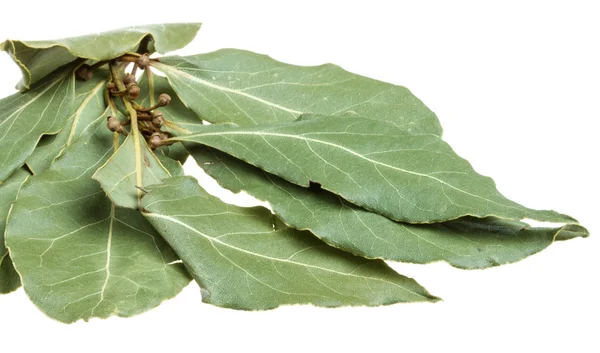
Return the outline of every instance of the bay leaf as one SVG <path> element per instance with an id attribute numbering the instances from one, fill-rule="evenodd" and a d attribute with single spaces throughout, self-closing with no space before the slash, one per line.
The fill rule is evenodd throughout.
<path id="1" fill-rule="evenodd" d="M 201 287 L 203 301 L 219 306 L 247 310 L 264 310 L 287 304 L 308 303 L 319 306 L 333 307 L 345 305 L 382 305 L 400 302 L 431 301 L 438 300 L 413 280 L 397 274 L 382 261 L 361 258 L 330 247 L 307 232 L 302 232 L 287 228 L 274 230 L 271 213 L 263 208 L 242 208 L 224 203 L 202 190 L 195 179 L 190 177 L 173 177 L 158 185 L 149 186 L 149 192 L 143 198 L 144 215 L 170 244 L 186 264 Z"/>
<path id="2" fill-rule="evenodd" d="M 325 189 L 338 194 L 350 202 L 391 219 L 411 223 L 435 223 L 467 216 L 482 218 L 490 216 L 517 220 L 528 218 L 542 221 L 574 223 L 574 218 L 551 211 L 529 209 L 504 197 L 496 188 L 492 179 L 476 173 L 468 162 L 457 155 L 445 142 L 435 135 L 418 135 L 378 120 L 360 117 L 328 117 L 314 116 L 288 123 L 273 124 L 268 126 L 238 127 L 211 125 L 202 127 L 204 131 L 174 138 L 179 141 L 200 143 L 220 150 L 298 185 L 308 187 L 311 183 L 318 183 Z"/>
<path id="3" fill-rule="evenodd" d="M 243 191 L 258 199 L 269 203 L 274 213 L 288 225 L 297 229 L 308 230 L 329 244 L 341 249 L 364 257 L 423 264 L 438 261 L 445 261 L 456 267 L 466 269 L 480 269 L 518 261 L 544 249 L 556 239 L 562 240 L 577 237 L 586 237 L 589 233 L 583 227 L 571 224 L 556 228 L 532 227 L 522 222 L 489 218 L 482 219 L 467 217 L 442 223 L 430 224 L 413 224 L 396 222 L 356 206 L 329 192 L 316 187 L 306 188 L 300 187 L 232 157 L 220 151 L 202 146 L 193 146 L 191 154 L 198 164 L 223 187 L 237 193 Z"/>
<path id="4" fill-rule="evenodd" d="M 110 199 L 119 207 L 132 208 L 137 209 L 138 205 L 139 195 L 147 186 L 161 182 L 161 180 L 170 177 L 169 173 L 150 149 L 143 138 L 136 139 L 134 133 L 128 135 L 124 142 L 112 156 L 96 171 L 92 177 L 94 180 L 98 181 Z M 140 159 L 141 163 L 137 164 Z"/>
<path id="5" fill-rule="evenodd" d="M 161 152 L 154 154 L 160 163 L 168 173 L 171 176 L 184 176 L 184 170 L 182 165 L 180 161 L 175 158 L 175 159 L 168 155 Z"/>
<path id="6" fill-rule="evenodd" d="M 47 169 L 55 158 L 73 141 L 80 136 L 84 129 L 90 126 L 100 115 L 105 114 L 106 106 L 103 95 L 108 76 L 107 70 L 97 70 L 94 75 L 90 80 L 82 82 L 77 82 L 75 93 L 75 97 L 71 111 L 71 115 L 62 129 L 58 134 L 45 136 L 40 141 L 31 155 L 27 158 L 26 163 L 28 167 L 35 175 Z"/>
<path id="7" fill-rule="evenodd" d="M 158 149 L 156 155 L 161 161 L 164 165 L 163 161 L 160 157 L 161 155 L 173 160 L 177 161 L 181 164 L 185 163 L 189 156 L 189 153 L 185 147 L 181 143 L 177 143 L 170 146 L 163 146 Z M 165 165 L 169 171 L 171 170 Z"/>
<path id="8" fill-rule="evenodd" d="M 12 172 L 24 164 L 27 157 L 31 155 L 41 137 L 58 133 L 63 127 L 68 119 L 74 98 L 74 76 L 71 72 L 72 68 L 67 67 L 56 72 L 37 84 L 30 90 L 24 93 L 17 93 L 0 100 L 0 182 L 7 178 Z"/>
<path id="9" fill-rule="evenodd" d="M 137 211 L 115 207 L 95 180 L 90 179 L 93 172 L 109 158 L 114 148 L 113 134 L 105 128 L 105 117 L 100 117 L 45 171 L 28 179 L 20 191 L 8 219 L 6 234 L 6 242 L 26 293 L 36 306 L 52 318 L 67 323 L 94 317 L 105 318 L 112 315 L 127 317 L 146 311 L 177 294 L 189 281 L 189 275 L 172 250 Z"/>
<path id="10" fill-rule="evenodd" d="M 20 89 L 26 89 L 59 67 L 74 61 L 78 58 L 90 59 L 96 61 L 110 60 L 131 51 L 135 51 L 142 41 L 148 37 L 148 49 L 152 52 L 166 53 L 183 47 L 193 40 L 200 27 L 200 23 L 175 23 L 173 24 L 159 24 L 136 26 L 113 30 L 105 32 L 54 40 L 31 41 L 15 40 L 10 40 L 0 43 L 0 50 L 6 51 L 19 66 L 23 74 L 23 78 L 16 87 Z"/>
<path id="11" fill-rule="evenodd" d="M 212 123 L 234 123 L 241 126 L 257 125 L 293 121 L 304 113 L 331 115 L 347 114 L 369 117 L 385 121 L 413 132 L 441 135 L 442 130 L 436 115 L 406 88 L 372 79 L 348 72 L 336 65 L 328 64 L 317 66 L 296 66 L 277 61 L 267 56 L 243 50 L 223 49 L 211 53 L 188 56 L 163 57 L 155 67 L 165 73 L 172 86 L 183 102 L 201 118 Z"/>

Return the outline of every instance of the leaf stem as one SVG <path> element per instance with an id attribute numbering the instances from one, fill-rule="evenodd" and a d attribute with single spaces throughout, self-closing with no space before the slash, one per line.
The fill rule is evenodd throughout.
<path id="1" fill-rule="evenodd" d="M 132 138 L 134 139 L 135 160 L 136 176 L 136 183 L 140 188 L 142 185 L 142 162 L 140 144 L 140 134 L 138 125 L 137 112 L 133 107 L 130 101 L 126 97 L 122 97 L 124 103 L 130 118 Z M 113 81 L 119 90 L 124 90 L 125 86 L 118 74 L 118 71 L 114 62 L 109 65 L 110 71 Z M 138 188 L 137 192 L 138 198 L 138 206 L 141 210 L 141 203 L 142 191 Z"/>
<path id="2" fill-rule="evenodd" d="M 134 102 L 132 102 L 133 105 L 136 110 L 140 112 L 150 112 L 154 110 L 155 109 L 162 107 L 162 105 L 156 104 L 150 107 L 145 107 L 141 106 Z"/>
<path id="3" fill-rule="evenodd" d="M 145 72 L 147 76 L 148 82 L 149 99 L 150 105 L 151 107 L 155 107 L 155 108 L 152 109 L 156 109 L 155 90 L 153 76 L 150 66 L 149 66 L 145 68 Z"/>
<path id="4" fill-rule="evenodd" d="M 135 56 L 130 54 L 126 54 L 118 58 L 119 61 L 128 62 L 137 62 L 138 58 L 138 57 Z"/>
<path id="5" fill-rule="evenodd" d="M 104 91 L 104 98 L 106 103 L 109 107 L 111 111 L 111 115 L 117 117 L 118 113 L 118 110 L 113 100 L 111 99 L 110 94 L 108 89 L 108 85 L 106 85 Z"/>

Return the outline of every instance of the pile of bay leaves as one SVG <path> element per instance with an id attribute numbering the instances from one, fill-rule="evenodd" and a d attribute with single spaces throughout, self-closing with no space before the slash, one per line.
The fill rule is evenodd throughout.
<path id="1" fill-rule="evenodd" d="M 442 130 L 435 114 L 405 88 L 353 74 L 331 64 L 309 67 L 289 65 L 249 51 L 229 49 L 200 55 L 159 57 L 137 71 L 140 97 L 125 96 L 113 86 L 126 71 L 127 58 L 146 53 L 164 53 L 184 47 L 194 38 L 201 25 L 190 23 L 132 27 L 98 34 L 51 41 L 6 41 L 0 44 L 24 73 L 16 94 L 0 100 L 0 293 L 9 293 L 22 285 L 29 298 L 47 315 L 64 323 L 118 315 L 126 317 L 149 310 L 180 292 L 193 279 L 200 285 L 203 301 L 219 306 L 247 310 L 271 309 L 283 304 L 308 303 L 319 306 L 376 305 L 439 300 L 412 279 L 395 272 L 383 260 L 419 263 L 443 261 L 462 269 L 480 269 L 513 262 L 543 250 L 554 241 L 588 236 L 588 231 L 569 216 L 552 211 L 529 209 L 500 195 L 492 179 L 479 174 L 441 138 Z M 243 191 L 269 204 L 272 210 L 260 207 L 244 208 L 226 204 L 205 192 L 194 178 L 184 176 L 181 164 L 190 156 L 222 186 L 234 192 Z M 138 121 L 137 115 L 156 105 L 158 94 L 169 94 L 171 103 L 159 109 L 166 120 L 161 127 Z M 152 128 L 163 138 L 160 147 L 149 145 L 142 130 Z M 117 117 L 124 126 L 118 133 L 106 129 L 107 116 Z M 531 227 L 524 219 L 557 223 L 557 227 Z M 84 81 L 76 73 L 84 64 L 93 71 Z M 123 99 L 112 104 L 108 86 L 113 94 Z"/>

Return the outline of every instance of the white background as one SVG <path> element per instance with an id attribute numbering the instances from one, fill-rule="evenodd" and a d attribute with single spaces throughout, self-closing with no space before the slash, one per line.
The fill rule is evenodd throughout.
<path id="1" fill-rule="evenodd" d="M 181 54 L 190 54 L 230 47 L 253 50 L 290 63 L 307 65 L 333 62 L 356 73 L 407 86 L 438 115 L 445 130 L 444 138 L 482 174 L 493 176 L 501 193 L 532 208 L 548 208 L 572 215 L 589 228 L 592 237 L 555 244 L 543 252 L 518 263 L 481 271 L 461 271 L 444 264 L 419 265 L 391 264 L 399 272 L 415 278 L 431 292 L 445 300 L 436 304 L 405 304 L 375 308 L 324 309 L 307 306 L 290 306 L 267 312 L 240 312 L 202 304 L 198 287 L 193 283 L 176 298 L 147 313 L 129 319 L 115 318 L 65 325 L 51 320 L 38 311 L 21 290 L 0 298 L 0 351 L 121 352 L 295 351 L 420 352 L 521 352 L 536 351 L 599 352 L 599 243 L 598 132 L 600 116 L 600 12 L 593 1 L 475 1 L 353 2 L 307 1 L 189 1 L 89 1 L 66 2 L 62 1 L 2 1 L 0 39 L 52 39 L 144 23 L 198 21 L 205 23 L 196 40 Z M 20 74 L 4 53 L 0 57 L 0 96 L 11 94 Z"/>

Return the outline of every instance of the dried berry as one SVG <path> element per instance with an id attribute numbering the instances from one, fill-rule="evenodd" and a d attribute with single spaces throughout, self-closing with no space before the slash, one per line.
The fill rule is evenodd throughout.
<path id="1" fill-rule="evenodd" d="M 165 120 L 162 114 L 158 115 L 155 115 L 152 120 L 152 124 L 157 127 L 160 127 L 164 125 Z"/>
<path id="2" fill-rule="evenodd" d="M 123 79 L 123 82 L 126 86 L 132 83 L 136 84 L 136 79 L 135 75 L 129 73 L 125 75 Z"/>
<path id="3" fill-rule="evenodd" d="M 164 107 L 165 106 L 171 103 L 171 98 L 168 94 L 162 93 L 164 94 L 160 94 L 158 98 L 158 106 Z"/>
<path id="4" fill-rule="evenodd" d="M 131 85 L 127 88 L 127 95 L 129 99 L 137 99 L 140 95 L 140 87 L 135 84 Z"/>
<path id="5" fill-rule="evenodd" d="M 161 134 L 157 132 L 156 132 L 152 134 L 149 140 L 149 145 L 152 150 L 153 150 L 161 146 L 162 145 L 162 141 Z"/>
<path id="6" fill-rule="evenodd" d="M 118 132 L 122 130 L 122 125 L 119 120 L 115 117 L 111 116 L 108 116 L 107 119 L 107 126 L 110 131 L 114 132 Z"/>
<path id="7" fill-rule="evenodd" d="M 163 140 L 163 141 L 168 139 L 174 136 L 171 135 L 173 134 L 171 134 L 167 132 L 160 132 L 161 140 Z"/>

